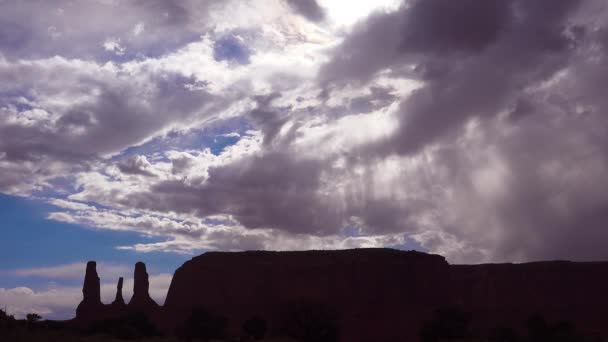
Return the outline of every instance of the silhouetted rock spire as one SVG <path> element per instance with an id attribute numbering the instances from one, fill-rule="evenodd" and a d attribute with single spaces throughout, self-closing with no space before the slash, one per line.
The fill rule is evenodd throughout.
<path id="1" fill-rule="evenodd" d="M 96 261 L 89 261 L 87 264 L 84 282 L 82 291 L 83 293 L 83 299 L 77 308 L 76 313 L 77 317 L 85 318 L 97 316 L 104 307 L 100 299 L 100 281 L 96 269 Z"/>
<path id="2" fill-rule="evenodd" d="M 89 261 L 87 264 L 84 283 L 82 292 L 85 301 L 89 300 L 99 302 L 101 303 L 100 298 L 100 280 L 97 273 L 96 268 L 96 261 Z"/>
<path id="3" fill-rule="evenodd" d="M 123 281 L 123 277 L 120 277 L 118 281 L 117 288 L 116 296 L 115 299 L 112 304 L 114 306 L 121 306 L 121 307 L 126 305 L 122 295 Z"/>
<path id="4" fill-rule="evenodd" d="M 133 296 L 131 300 L 128 305 L 129 310 L 134 311 L 149 312 L 159 307 L 157 303 L 150 297 L 149 292 L 149 282 L 148 275 L 145 264 L 142 262 L 137 262 L 135 266 Z"/>

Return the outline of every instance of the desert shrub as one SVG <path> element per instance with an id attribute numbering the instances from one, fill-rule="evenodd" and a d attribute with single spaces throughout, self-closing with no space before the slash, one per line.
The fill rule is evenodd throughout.
<path id="1" fill-rule="evenodd" d="M 16 319 L 11 315 L 7 314 L 4 310 L 0 310 L 0 333 L 5 332 L 12 329 L 16 326 Z"/>
<path id="2" fill-rule="evenodd" d="M 26 319 L 28 323 L 35 323 L 39 321 L 42 317 L 36 313 L 29 313 L 26 315 Z"/>
<path id="3" fill-rule="evenodd" d="M 518 342 L 522 341 L 521 337 L 518 335 L 514 329 L 507 327 L 499 327 L 494 329 L 490 332 L 489 341 L 494 342 Z"/>
<path id="4" fill-rule="evenodd" d="M 311 301 L 301 300 L 288 304 L 283 315 L 283 320 L 281 326 L 281 331 L 284 335 L 295 339 L 302 342 L 333 342 L 339 340 L 339 317 L 336 311 L 329 306 Z"/>
<path id="5" fill-rule="evenodd" d="M 188 341 L 195 339 L 199 339 L 205 341 L 209 341 L 215 339 L 221 339 L 226 337 L 227 318 L 216 314 L 205 308 L 200 307 L 194 309 L 186 320 L 180 334 L 180 337 Z"/>
<path id="6" fill-rule="evenodd" d="M 463 339 L 471 337 L 469 326 L 471 319 L 471 315 L 456 307 L 448 307 L 437 309 L 435 312 L 432 319 L 424 324 L 420 333 L 422 341 L 427 342 L 432 342 Z"/>
<path id="7" fill-rule="evenodd" d="M 160 335 L 160 334 L 154 325 L 144 313 L 132 313 L 116 319 L 110 319 L 94 322 L 89 328 L 87 332 L 90 335 L 103 335 L 121 339 L 135 339 L 155 337 Z"/>
<path id="8" fill-rule="evenodd" d="M 581 342 L 590 341 L 591 339 L 585 336 L 577 330 L 572 322 L 566 321 L 560 321 L 553 324 L 549 323 L 541 315 L 534 315 L 527 320 L 528 340 L 530 342 Z"/>
<path id="9" fill-rule="evenodd" d="M 242 328 L 243 333 L 246 337 L 251 338 L 255 340 L 259 340 L 263 339 L 266 334 L 267 329 L 267 325 L 266 321 L 262 318 L 257 316 L 253 316 L 245 321 Z"/>

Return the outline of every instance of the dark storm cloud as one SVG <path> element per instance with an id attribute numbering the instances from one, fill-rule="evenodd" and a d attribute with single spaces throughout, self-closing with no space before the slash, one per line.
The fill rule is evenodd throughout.
<path id="1" fill-rule="evenodd" d="M 146 177 L 125 177 L 131 187 L 123 192 L 105 172 L 88 185 L 86 176 L 75 201 L 94 201 L 121 209 L 197 215 L 201 221 L 215 215 L 228 215 L 247 229 L 273 229 L 278 234 L 327 237 L 351 228 L 363 237 L 401 233 L 414 237 L 431 251 L 447 255 L 451 261 L 518 261 L 549 258 L 606 259 L 608 194 L 604 190 L 608 184 L 608 97 L 604 96 L 608 78 L 608 14 L 601 1 L 549 0 L 413 0 L 390 12 L 377 12 L 356 25 L 321 68 L 316 83 L 300 86 L 301 79 L 282 72 L 261 85 L 270 95 L 238 94 L 253 102 L 238 114 L 263 136 L 235 153 L 217 154 L 187 151 L 134 157 L 111 162 L 122 174 Z M 0 59 L 0 192 L 33 179 L 42 183 L 56 174 L 139 144 L 177 125 L 185 126 L 231 107 L 237 101 L 208 93 L 206 85 L 184 75 L 147 70 L 131 73 L 98 64 L 55 58 L 31 62 L 16 59 L 45 56 L 65 48 L 66 55 L 97 59 L 106 39 L 113 38 L 105 53 L 114 55 L 136 51 L 158 51 L 187 42 L 191 34 L 199 33 L 206 6 L 187 1 L 62 2 L 2 2 L 0 48 L 8 60 Z M 240 62 L 235 70 L 265 70 L 251 68 L 248 49 L 230 29 L 212 45 L 215 60 Z M 296 12 L 318 23 L 325 15 L 316 1 L 286 1 Z M 220 231 L 234 248 L 267 245 L 259 235 L 237 237 L 234 231 Z M 162 233 L 201 238 L 205 233 L 167 226 Z M 405 77 L 420 86 L 405 96 L 399 87 Z M 128 14 L 120 24 L 103 26 L 119 10 Z M 101 14 L 85 23 L 90 16 L 76 17 L 76 9 Z M 29 10 L 38 13 L 30 26 L 21 19 Z M 386 122 L 397 122 L 394 131 L 378 133 Z M 60 23 L 54 9 L 68 18 Z M 256 81 L 245 77 L 239 84 Z"/>
<path id="2" fill-rule="evenodd" d="M 568 17 L 577 7 L 577 1 L 528 2 L 524 1 L 465 1 L 456 3 L 444 0 L 414 1 L 395 13 L 376 15 L 357 29 L 335 53 L 333 60 L 324 66 L 320 74 L 328 84 L 364 80 L 381 70 L 388 69 L 397 74 L 406 70 L 408 74 L 425 82 L 424 86 L 401 103 L 400 128 L 392 138 L 378 146 L 370 147 L 372 153 L 413 153 L 456 128 L 470 118 L 476 116 L 493 116 L 516 101 L 521 89 L 539 84 L 567 65 L 575 43 L 568 34 Z"/>
<path id="3" fill-rule="evenodd" d="M 404 13 L 404 25 L 402 33 L 402 50 L 412 52 L 454 55 L 460 52 L 471 53 L 482 50 L 497 40 L 505 27 L 513 19 L 510 14 L 511 1 L 493 0 L 484 1 L 466 0 L 457 2 L 441 0 L 419 0 L 410 4 L 411 8 Z"/>
<path id="4" fill-rule="evenodd" d="M 194 212 L 200 215 L 228 213 L 248 228 L 273 228 L 292 233 L 335 234 L 353 218 L 365 234 L 409 233 L 418 234 L 429 228 L 439 230 L 472 250 L 449 255 L 456 260 L 471 260 L 485 253 L 488 258 L 511 260 L 552 254 L 533 240 L 552 234 L 536 225 L 562 227 L 572 233 L 572 225 L 549 220 L 553 204 L 537 207 L 525 204 L 551 202 L 549 189 L 559 187 L 560 177 L 545 179 L 536 174 L 534 162 L 554 160 L 559 150 L 555 143 L 541 144 L 533 138 L 542 135 L 545 142 L 554 139 L 542 125 L 551 116 L 547 98 L 555 89 L 540 89 L 560 71 L 573 65 L 582 47 L 582 37 L 571 34 L 575 29 L 570 19 L 577 12 L 577 2 L 563 1 L 539 4 L 522 1 L 462 2 L 459 7 L 448 1 L 415 1 L 395 12 L 374 15 L 364 22 L 334 52 L 334 58 L 321 71 L 321 82 L 330 89 L 347 84 L 367 83 L 378 71 L 389 70 L 394 76 L 405 75 L 422 81 L 422 86 L 401 102 L 397 115 L 399 127 L 392 136 L 355 149 L 348 159 L 348 168 L 365 170 L 361 179 L 351 170 L 334 171 L 331 165 L 339 159 L 338 154 L 319 160 L 306 160 L 293 150 L 293 136 L 278 134 L 294 116 L 290 109 L 273 106 L 280 94 L 257 97 L 257 107 L 248 115 L 252 122 L 264 134 L 263 151 L 259 155 L 210 170 L 207 182 L 199 188 L 191 189 L 180 182 L 163 183 L 154 188 L 153 194 L 162 194 L 163 201 L 147 195 L 132 196 L 130 205 L 159 210 Z M 432 143 L 440 146 L 426 166 L 410 170 L 394 179 L 392 187 L 408 193 L 408 197 L 378 196 L 379 190 L 369 184 L 374 177 L 387 178 L 374 165 L 395 155 L 415 158 Z M 370 95 L 352 99 L 348 107 L 353 112 L 372 110 L 374 104 L 385 105 L 395 100 L 389 88 L 371 87 Z M 498 113 L 509 113 L 518 133 L 510 138 L 528 142 L 533 147 L 512 146 L 501 130 L 485 122 L 499 121 Z M 502 175 L 489 160 L 470 158 L 469 154 L 482 153 L 485 146 L 492 146 L 512 178 Z M 475 129 L 496 137 L 464 144 L 465 126 L 473 118 L 485 123 Z M 459 205 L 448 193 L 457 193 L 466 204 L 484 201 L 493 205 L 493 210 L 481 213 L 479 208 L 452 213 Z M 320 197 L 329 184 L 345 182 L 348 190 L 344 196 Z M 576 139 L 586 126 L 577 127 L 562 121 L 554 128 L 572 128 L 572 139 Z M 591 140 L 588 144 L 563 146 L 562 153 L 579 154 L 578 148 L 592 148 Z M 570 221 L 585 217 L 573 206 Z M 434 238 L 434 245 L 447 249 L 445 238 Z M 512 179 L 507 193 L 501 193 L 500 183 Z M 497 232 L 483 231 L 494 219 Z M 536 155 L 532 160 L 520 157 L 523 150 Z M 526 243 L 515 243 L 526 236 L 534 236 Z M 568 196 L 575 196 L 573 187 L 565 190 Z"/>
<path id="5" fill-rule="evenodd" d="M 254 125 L 261 130 L 264 136 L 263 143 L 266 145 L 270 145 L 275 138 L 276 138 L 284 124 L 289 120 L 289 108 L 277 108 L 272 105 L 273 100 L 282 97 L 278 92 L 273 94 L 257 96 L 255 99 L 257 104 L 256 108 L 249 113 L 249 116 Z"/>
<path id="6" fill-rule="evenodd" d="M 306 18 L 312 21 L 322 21 L 325 17 L 325 12 L 323 8 L 318 4 L 316 0 L 285 0 L 293 9 Z"/>
<path id="7" fill-rule="evenodd" d="M 162 182 L 154 186 L 150 192 L 131 194 L 120 204 L 128 206 L 161 211 L 170 211 L 186 213 L 195 213 L 201 216 L 220 214 L 232 215 L 235 219 L 247 228 L 275 228 L 292 233 L 303 233 L 321 236 L 337 232 L 343 226 L 342 215 L 337 214 L 339 210 L 331 200 L 318 192 L 323 161 L 301 159 L 284 152 L 269 152 L 262 155 L 248 157 L 226 165 L 210 168 L 208 181 L 200 187 L 192 187 L 178 181 Z"/>
<path id="8" fill-rule="evenodd" d="M 606 100 L 597 92 L 605 87 L 605 53 L 600 36 L 606 29 L 600 18 L 606 18 L 605 12 L 592 20 L 580 16 L 595 2 L 563 1 L 452 1 L 433 0 L 411 2 L 395 12 L 375 15 L 359 25 L 335 52 L 333 58 L 320 72 L 322 83 L 329 89 L 350 83 L 355 84 L 367 82 L 379 72 L 388 70 L 392 75 L 404 75 L 420 80 L 423 85 L 400 103 L 399 128 L 391 137 L 361 149 L 368 163 L 393 155 L 416 156 L 431 144 L 440 147 L 433 163 L 433 170 L 448 170 L 435 181 L 448 193 L 455 193 L 473 209 L 435 196 L 435 205 L 428 207 L 450 217 L 436 226 L 445 237 L 427 245 L 437 247 L 437 251 L 450 254 L 450 238 L 472 249 L 468 252 L 459 251 L 450 256 L 455 259 L 474 261 L 482 250 L 490 260 L 524 260 L 550 258 L 603 259 L 608 257 L 601 245 L 608 240 L 605 230 L 608 220 L 605 214 L 608 198 L 591 186 L 608 184 L 606 151 L 608 122 L 601 113 L 608 109 Z M 473 132 L 485 138 L 465 144 L 467 126 L 472 120 L 478 120 Z M 481 157 L 490 146 L 498 167 Z M 400 218 L 392 209 L 380 216 L 398 223 Z M 509 115 L 510 120 L 502 122 L 500 113 Z M 382 222 L 377 228 L 391 224 Z"/>
<path id="9" fill-rule="evenodd" d="M 404 69 L 427 84 L 401 103 L 400 131 L 383 146 L 376 147 L 381 152 L 411 153 L 449 132 L 470 117 L 478 115 L 494 115 L 512 102 L 522 88 L 539 84 L 566 65 L 574 43 L 567 35 L 567 15 L 576 9 L 576 1 L 561 1 L 546 3 L 547 10 L 536 2 L 516 1 L 467 1 L 456 3 L 443 0 L 415 1 L 395 13 L 374 16 L 360 27 L 336 52 L 332 61 L 324 67 L 321 73 L 328 83 L 367 79 L 380 70 L 389 69 L 396 73 Z"/>

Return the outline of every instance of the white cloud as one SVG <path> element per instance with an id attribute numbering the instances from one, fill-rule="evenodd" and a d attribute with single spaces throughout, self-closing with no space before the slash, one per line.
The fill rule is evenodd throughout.
<path id="1" fill-rule="evenodd" d="M 106 51 L 114 52 L 115 54 L 120 56 L 125 54 L 126 49 L 125 47 L 121 45 L 121 41 L 120 38 L 109 38 L 104 41 L 103 46 Z"/>
<path id="2" fill-rule="evenodd" d="M 22 277 L 38 277 L 52 280 L 73 279 L 83 279 L 86 268 L 86 263 L 74 263 L 62 265 L 46 267 L 30 268 L 20 269 L 10 272 L 11 275 Z M 98 274 L 105 278 L 116 278 L 128 275 L 133 272 L 131 267 L 120 265 L 101 263 L 97 263 Z"/>

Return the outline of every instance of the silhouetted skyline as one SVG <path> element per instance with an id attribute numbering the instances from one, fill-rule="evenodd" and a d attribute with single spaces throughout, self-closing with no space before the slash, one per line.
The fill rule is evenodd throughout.
<path id="1" fill-rule="evenodd" d="M 138 260 L 149 264 L 150 298 L 162 306 L 173 271 L 192 256 L 208 251 L 338 249 L 384 247 L 440 254 L 452 264 L 468 264 L 554 260 L 608 261 L 608 121 L 605 97 L 608 10 L 602 0 L 250 0 L 100 1 L 70 0 L 0 0 L 0 302 L 10 313 L 22 318 L 33 310 L 47 318 L 66 318 L 80 299 L 80 273 L 88 260 L 97 260 L 102 301 L 114 301 L 118 275 L 124 277 L 124 302 L 130 302 L 134 277 L 129 271 Z"/>

